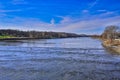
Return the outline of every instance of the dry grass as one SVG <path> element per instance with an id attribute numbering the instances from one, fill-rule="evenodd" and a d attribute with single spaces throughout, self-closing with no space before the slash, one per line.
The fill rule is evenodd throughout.
<path id="1" fill-rule="evenodd" d="M 120 46 L 120 39 L 110 40 L 106 39 L 108 40 L 104 40 L 104 45 L 109 46 Z"/>

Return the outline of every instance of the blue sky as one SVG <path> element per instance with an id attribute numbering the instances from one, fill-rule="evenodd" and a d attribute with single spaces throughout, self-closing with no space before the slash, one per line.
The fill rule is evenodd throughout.
<path id="1" fill-rule="evenodd" d="M 0 0 L 0 28 L 3 29 L 11 29 L 30 30 L 49 31 L 66 32 L 79 33 L 84 34 L 82 33 L 91 34 L 98 34 L 102 33 L 102 32 L 106 26 L 111 25 L 120 25 L 120 0 Z"/>

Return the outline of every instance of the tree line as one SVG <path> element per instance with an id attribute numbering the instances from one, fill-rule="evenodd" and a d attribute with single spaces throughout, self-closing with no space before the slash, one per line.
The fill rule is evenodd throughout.
<path id="1" fill-rule="evenodd" d="M 62 38 L 77 37 L 94 37 L 99 38 L 97 37 L 104 39 L 112 39 L 110 40 L 116 39 L 120 39 L 120 27 L 119 26 L 111 25 L 112 26 L 107 26 L 104 31 L 101 35 L 89 35 L 81 34 L 81 35 L 73 33 L 58 32 L 48 32 L 44 31 L 46 32 L 34 31 L 22 31 L 18 30 L 4 29 L 0 29 L 0 36 L 10 36 L 14 37 L 27 38 L 39 38 L 43 39 L 48 38 Z"/>
<path id="2" fill-rule="evenodd" d="M 5 36 L 5 35 L 9 36 L 7 35 L 15 37 L 20 37 L 33 38 L 61 38 L 74 37 L 79 37 L 81 36 L 73 33 L 57 32 L 47 32 L 33 31 L 26 31 L 14 30 L 6 29 L 8 30 L 1 29 L 0 32 L 0 36 Z"/>

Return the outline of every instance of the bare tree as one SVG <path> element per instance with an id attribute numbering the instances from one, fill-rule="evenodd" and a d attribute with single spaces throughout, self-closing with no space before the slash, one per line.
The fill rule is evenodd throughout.
<path id="1" fill-rule="evenodd" d="M 111 39 L 112 40 L 117 38 L 117 34 L 119 30 L 119 27 L 118 26 L 110 25 L 112 26 L 107 26 L 105 29 L 103 34 L 102 35 L 104 39 Z"/>

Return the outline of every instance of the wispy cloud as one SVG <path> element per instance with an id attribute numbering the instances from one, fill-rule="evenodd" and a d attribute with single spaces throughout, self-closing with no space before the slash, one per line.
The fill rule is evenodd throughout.
<path id="1" fill-rule="evenodd" d="M 12 19 L 8 19 L 3 22 L 2 21 L 0 22 L 1 26 L 1 28 L 8 29 L 6 28 L 10 29 L 14 29 L 27 30 L 35 30 L 39 31 L 37 30 L 42 31 L 50 31 L 54 30 L 55 27 L 50 23 L 47 23 L 42 21 L 38 19 L 32 18 L 28 18 L 16 17 Z"/>
<path id="2" fill-rule="evenodd" d="M 10 15 L 6 13 L 11 13 L 23 11 L 20 9 L 9 10 L 5 9 L 0 9 L 0 17 L 5 18 L 3 19 L 10 17 Z M 1 20 L 1 19 L 0 18 L 0 20 Z"/>
<path id="3" fill-rule="evenodd" d="M 94 7 L 98 2 L 100 0 L 95 0 L 92 4 L 91 2 L 89 9 Z"/>
<path id="4" fill-rule="evenodd" d="M 55 22 L 54 18 L 52 18 L 50 22 L 52 26 L 53 25 L 54 27 Z"/>
<path id="5" fill-rule="evenodd" d="M 108 10 L 102 9 L 96 11 L 100 12 L 106 12 Z"/>
<path id="6" fill-rule="evenodd" d="M 84 20 L 73 23 L 69 23 L 69 25 L 65 25 L 65 26 L 61 28 L 61 31 L 65 31 L 69 32 L 73 31 L 74 32 L 79 32 L 80 34 L 80 31 L 86 33 L 91 33 L 92 35 L 93 31 L 92 33 L 93 30 L 101 28 L 102 29 L 109 25 L 120 25 L 120 16 L 116 16 L 116 17 L 107 18 L 103 19 L 98 18 L 89 20 Z M 94 33 L 100 33 L 96 31 L 95 31 Z M 90 32 L 85 32 L 88 31 Z"/>
<path id="7" fill-rule="evenodd" d="M 11 3 L 15 5 L 23 4 L 27 4 L 29 3 L 25 0 L 12 0 L 12 2 Z"/>
<path id="8" fill-rule="evenodd" d="M 69 16 L 56 16 L 62 19 L 60 22 L 62 24 L 66 24 L 73 21 Z"/>
<path id="9" fill-rule="evenodd" d="M 12 12 L 18 12 L 23 10 L 18 9 L 14 10 L 16 9 L 12 10 L 8 10 L 2 9 L 1 8 L 0 13 Z"/>

